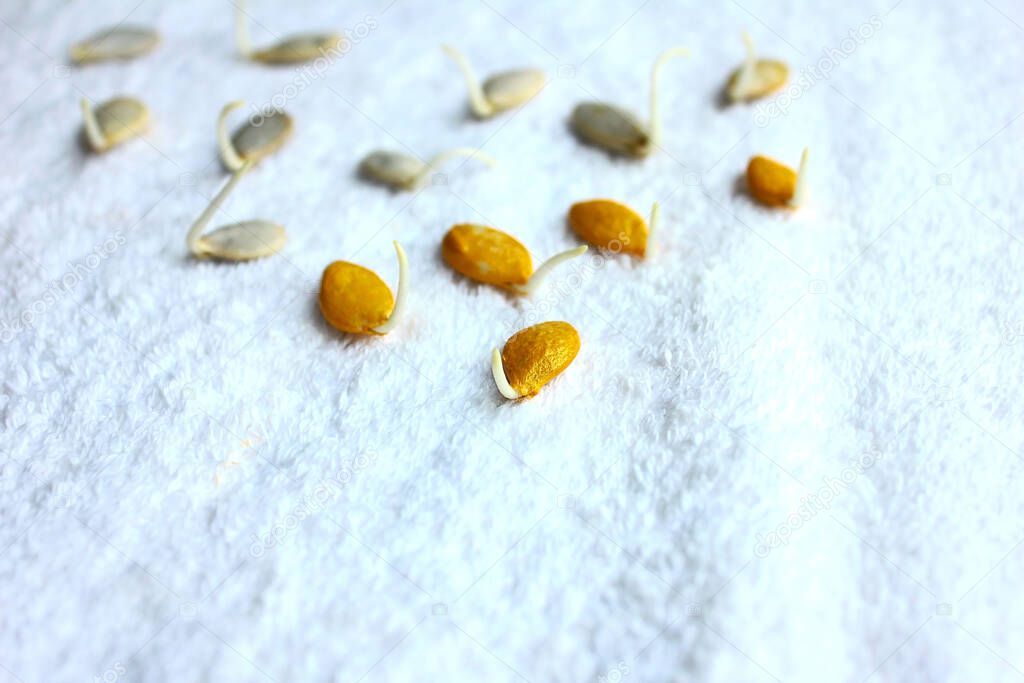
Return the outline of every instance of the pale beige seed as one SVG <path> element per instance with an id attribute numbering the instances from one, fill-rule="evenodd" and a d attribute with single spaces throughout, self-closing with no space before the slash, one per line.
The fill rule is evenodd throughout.
<path id="1" fill-rule="evenodd" d="M 670 48 L 660 54 L 653 65 L 650 80 L 650 120 L 646 125 L 627 110 L 606 103 L 594 102 L 580 104 L 574 110 L 570 123 L 577 136 L 583 141 L 605 149 L 611 152 L 640 158 L 648 155 L 652 149 L 660 145 L 662 132 L 661 120 L 657 104 L 658 98 L 658 77 L 665 63 L 675 57 L 688 56 L 689 52 L 684 48 Z"/>
<path id="2" fill-rule="evenodd" d="M 138 136 L 147 129 L 150 117 L 148 109 L 141 101 L 130 97 L 117 97 L 93 109 L 87 99 L 83 98 L 80 103 L 86 140 L 91 148 L 97 152 L 103 152 L 123 142 Z"/>
<path id="3" fill-rule="evenodd" d="M 478 118 L 486 118 L 500 112 L 520 105 L 530 100 L 542 90 L 546 82 L 546 76 L 542 71 L 534 69 L 523 69 L 506 71 L 491 76 L 480 85 L 467 59 L 455 48 L 445 45 L 442 49 L 460 68 L 468 89 L 472 111 Z"/>
<path id="4" fill-rule="evenodd" d="M 237 261 L 251 260 L 275 254 L 283 248 L 287 240 L 286 232 L 283 226 L 264 220 L 250 220 L 223 226 L 199 238 L 200 255 L 224 260 Z"/>
<path id="5" fill-rule="evenodd" d="M 213 216 L 244 175 L 252 166 L 252 162 L 245 162 L 241 168 L 235 172 L 192 225 L 186 238 L 187 246 L 195 258 L 214 258 L 233 261 L 244 261 L 271 255 L 282 249 L 287 239 L 284 227 L 269 221 L 260 219 L 241 222 L 224 226 L 204 235 L 203 233 Z"/>
<path id="6" fill-rule="evenodd" d="M 628 156 L 641 157 L 649 155 L 651 139 L 646 128 L 632 113 L 615 106 L 596 102 L 578 104 L 572 115 L 571 124 L 576 133 L 584 140 L 609 151 Z"/>
<path id="7" fill-rule="evenodd" d="M 227 116 L 234 110 L 244 105 L 244 101 L 235 101 L 223 106 L 217 122 L 217 138 L 221 159 L 227 169 L 237 171 L 246 162 L 256 163 L 279 149 L 291 136 L 294 126 L 292 118 L 283 110 L 270 110 L 251 117 L 243 125 L 238 128 L 229 140 L 227 130 Z"/>
<path id="8" fill-rule="evenodd" d="M 418 187 L 436 170 L 446 161 L 451 158 L 461 156 L 476 158 L 491 166 L 495 164 L 494 160 L 474 148 L 457 148 L 437 155 L 426 163 L 410 155 L 398 152 L 380 150 L 369 153 L 359 164 L 359 172 L 367 179 L 401 190 L 411 190 Z"/>
<path id="9" fill-rule="evenodd" d="M 756 49 L 752 38 L 748 33 L 744 33 L 743 38 L 747 52 L 745 62 L 731 74 L 726 89 L 727 96 L 732 102 L 753 100 L 768 95 L 784 86 L 788 78 L 788 66 L 781 61 L 757 58 Z"/>
<path id="10" fill-rule="evenodd" d="M 160 43 L 160 36 L 155 30 L 144 27 L 120 25 L 116 27 L 104 29 L 72 45 L 69 52 L 72 61 L 81 64 L 117 59 L 129 59 L 144 55 L 152 51 Z"/>
<path id="11" fill-rule="evenodd" d="M 244 0 L 233 0 L 236 8 L 235 18 L 236 43 L 240 53 L 248 59 L 269 64 L 294 64 L 313 60 L 319 58 L 331 58 L 341 53 L 345 40 L 341 35 L 333 32 L 321 32 L 307 33 L 291 36 L 267 48 L 252 49 L 248 23 L 249 18 L 246 10 L 247 4 Z"/>

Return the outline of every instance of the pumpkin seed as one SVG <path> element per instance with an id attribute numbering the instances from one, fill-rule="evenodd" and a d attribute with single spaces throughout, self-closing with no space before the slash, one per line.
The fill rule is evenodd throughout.
<path id="1" fill-rule="evenodd" d="M 252 162 L 246 162 L 238 171 L 234 172 L 226 183 L 191 227 L 186 239 L 189 250 L 196 258 L 212 258 L 231 261 L 242 261 L 255 259 L 274 254 L 282 249 L 287 239 L 286 231 L 283 226 L 261 219 L 244 221 L 224 226 L 204 235 L 203 232 L 213 216 L 244 175 L 252 167 Z"/>
<path id="2" fill-rule="evenodd" d="M 727 96 L 732 102 L 753 100 L 768 95 L 784 86 L 788 78 L 788 66 L 781 61 L 757 58 L 755 46 L 752 37 L 744 31 L 743 38 L 746 48 L 746 58 L 743 65 L 739 67 L 731 74 L 726 87 Z"/>
<path id="3" fill-rule="evenodd" d="M 244 101 L 233 101 L 222 107 L 217 123 L 217 138 L 221 159 L 226 168 L 232 171 L 238 171 L 247 161 L 255 163 L 276 151 L 290 138 L 294 125 L 291 116 L 282 110 L 270 110 L 253 117 L 237 129 L 231 138 L 228 137 L 226 121 L 229 114 L 234 110 L 244 105 Z"/>
<path id="4" fill-rule="evenodd" d="M 770 206 L 787 206 L 791 208 L 797 208 L 805 202 L 807 191 L 807 169 L 809 149 L 805 148 L 802 154 L 798 172 L 773 159 L 759 155 L 752 158 L 748 164 L 746 176 L 748 187 L 752 196 L 763 204 Z"/>
<path id="5" fill-rule="evenodd" d="M 235 19 L 236 44 L 240 53 L 249 60 L 270 64 L 292 64 L 310 61 L 319 57 L 330 57 L 332 52 L 340 50 L 344 39 L 341 35 L 331 32 L 301 34 L 289 37 L 270 47 L 254 50 L 251 46 L 245 0 L 234 0 L 236 8 Z"/>
<path id="6" fill-rule="evenodd" d="M 535 396 L 540 389 L 564 371 L 574 360 L 580 348 L 580 338 L 578 332 L 568 322 L 555 321 L 537 324 L 519 331 L 508 340 L 501 351 L 496 348 L 492 350 L 492 374 L 499 392 L 506 398 L 511 400 Z"/>
<path id="7" fill-rule="evenodd" d="M 442 242 L 442 257 L 451 268 L 469 279 L 503 288 L 516 294 L 529 295 L 535 292 L 554 267 L 587 251 L 587 246 L 582 246 L 562 252 L 548 259 L 534 272 L 532 265 L 532 258 L 526 247 L 512 236 L 499 230 L 485 226 L 470 224 L 460 224 L 452 227 L 446 234 Z"/>
<path id="8" fill-rule="evenodd" d="M 160 36 L 155 30 L 143 27 L 121 25 L 116 27 L 104 29 L 72 45 L 69 50 L 70 57 L 74 63 L 81 64 L 117 59 L 129 59 L 147 54 L 153 50 L 160 42 Z"/>
<path id="9" fill-rule="evenodd" d="M 200 237 L 200 247 L 205 254 L 222 260 L 241 261 L 257 259 L 277 253 L 283 248 L 287 240 L 286 232 L 283 226 L 264 220 L 249 220 L 224 226 Z"/>
<path id="10" fill-rule="evenodd" d="M 660 54 L 652 67 L 650 89 L 650 122 L 645 126 L 630 112 L 616 106 L 597 102 L 582 103 L 575 108 L 570 121 L 572 128 L 583 141 L 603 148 L 611 152 L 639 158 L 647 156 L 653 148 L 660 145 L 662 134 L 661 120 L 657 104 L 658 78 L 663 66 L 669 59 L 689 55 L 687 48 L 669 48 Z"/>
<path id="11" fill-rule="evenodd" d="M 84 123 L 84 129 L 87 142 L 94 151 L 103 152 L 119 144 L 142 134 L 148 126 L 150 115 L 147 107 L 139 100 L 129 97 L 117 97 L 93 109 L 86 98 L 81 98 L 80 105 Z"/>
<path id="12" fill-rule="evenodd" d="M 571 124 L 576 133 L 585 140 L 616 153 L 634 157 L 644 157 L 651 152 L 651 142 L 648 130 L 633 114 L 616 106 L 595 102 L 577 104 L 572 116 Z"/>
<path id="13" fill-rule="evenodd" d="M 354 334 L 385 335 L 396 327 L 404 313 L 409 282 L 407 257 L 401 245 L 395 240 L 394 244 L 399 264 L 399 280 L 397 296 L 393 298 L 390 288 L 372 271 L 354 263 L 342 261 L 336 261 L 328 265 L 323 274 L 318 300 L 322 315 L 331 326 L 343 332 Z"/>
<path id="14" fill-rule="evenodd" d="M 360 171 L 363 176 L 373 181 L 403 190 L 413 190 L 422 184 L 428 176 L 450 158 L 461 156 L 477 158 L 489 166 L 493 166 L 495 161 L 475 148 L 456 148 L 437 155 L 426 163 L 412 156 L 398 152 L 377 150 L 367 155 L 360 164 Z"/>
<path id="15" fill-rule="evenodd" d="M 615 252 L 622 252 L 641 257 L 645 255 L 651 235 L 657 226 L 660 215 L 660 208 L 657 202 L 653 204 L 649 223 L 631 208 L 621 203 L 605 199 L 596 199 L 573 204 L 570 208 L 568 219 L 571 228 L 583 240 L 597 247 Z"/>
<path id="16" fill-rule="evenodd" d="M 450 46 L 445 45 L 441 48 L 460 68 L 468 89 L 472 111 L 479 118 L 487 118 L 497 113 L 523 104 L 539 93 L 546 83 L 546 77 L 542 71 L 534 69 L 524 69 L 501 72 L 486 79 L 481 87 L 467 59 L 457 50 Z"/>

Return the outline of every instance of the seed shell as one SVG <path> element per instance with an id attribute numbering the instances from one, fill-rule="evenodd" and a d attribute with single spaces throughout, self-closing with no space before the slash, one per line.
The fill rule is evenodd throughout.
<path id="1" fill-rule="evenodd" d="M 78 64 L 83 64 L 118 59 L 129 59 L 147 54 L 153 50 L 160 43 L 160 35 L 155 31 L 146 27 L 123 25 L 102 30 L 72 45 L 69 51 L 72 61 Z"/>

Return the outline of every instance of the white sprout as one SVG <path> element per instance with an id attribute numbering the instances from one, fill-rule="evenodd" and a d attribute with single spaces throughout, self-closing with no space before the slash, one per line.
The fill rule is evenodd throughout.
<path id="1" fill-rule="evenodd" d="M 87 98 L 83 97 L 80 101 L 80 106 L 83 119 L 84 130 L 91 147 L 97 151 L 101 151 L 105 150 L 109 147 L 109 143 L 98 122 L 94 111 Z"/>
<path id="2" fill-rule="evenodd" d="M 730 99 L 735 100 L 742 98 L 749 88 L 750 84 L 756 75 L 756 68 L 757 62 L 755 45 L 752 38 L 748 32 L 744 31 L 742 37 L 746 50 L 746 54 L 744 62 L 737 73 L 736 79 L 729 91 Z"/>
<path id="3" fill-rule="evenodd" d="M 648 225 L 648 229 L 647 242 L 649 246 L 652 242 L 652 237 L 659 222 L 660 218 L 660 206 L 659 202 L 653 202 Z"/>
<path id="4" fill-rule="evenodd" d="M 410 189 L 416 188 L 420 185 L 438 168 L 451 158 L 462 157 L 475 158 L 481 161 L 489 167 L 493 167 L 497 163 L 494 159 L 475 148 L 464 147 L 456 148 L 437 154 L 428 161 L 422 170 L 418 172 L 411 181 Z"/>
<path id="5" fill-rule="evenodd" d="M 234 173 L 244 166 L 245 162 L 238 154 L 227 131 L 227 118 L 230 113 L 236 109 L 244 105 L 244 101 L 240 100 L 236 100 L 225 105 L 222 109 L 218 117 L 217 124 L 217 142 L 221 158 L 225 166 Z"/>
<path id="6" fill-rule="evenodd" d="M 658 78 L 661 70 L 665 63 L 672 58 L 689 56 L 689 50 L 681 47 L 667 49 L 659 55 L 652 68 L 650 89 L 650 120 L 648 126 L 650 139 L 653 145 L 660 146 L 662 131 L 661 117 L 657 106 Z"/>
<path id="7" fill-rule="evenodd" d="M 236 0 L 235 25 L 235 31 L 236 45 L 239 53 L 248 59 L 252 57 L 253 53 L 246 11 L 246 0 Z"/>
<path id="8" fill-rule="evenodd" d="M 468 89 L 472 109 L 475 115 L 481 118 L 489 117 L 495 113 L 495 109 L 485 95 L 467 59 L 456 49 L 448 45 L 442 45 L 443 51 L 458 65 L 464 77 Z"/>
<path id="9" fill-rule="evenodd" d="M 397 326 L 404 314 L 409 284 L 408 262 L 405 252 L 399 242 L 393 241 L 399 265 L 399 280 L 393 309 L 387 321 L 373 330 L 381 334 L 387 334 Z"/>
<path id="10" fill-rule="evenodd" d="M 205 256 L 207 252 L 204 247 L 202 238 L 204 230 L 213 216 L 244 175 L 251 167 L 251 163 L 245 162 L 241 168 L 234 172 L 227 182 L 192 225 L 186 237 L 187 246 L 192 254 L 198 257 Z"/>
<path id="11" fill-rule="evenodd" d="M 559 265 L 564 262 L 580 256 L 588 250 L 588 246 L 585 245 L 561 252 L 549 258 L 540 265 L 533 273 L 525 284 L 513 287 L 514 291 L 523 295 L 529 296 L 535 293 L 552 270 Z"/>
<path id="12" fill-rule="evenodd" d="M 499 391 L 506 399 L 513 400 L 520 398 L 521 396 L 509 383 L 505 374 L 500 350 L 495 347 L 492 352 L 492 361 L 491 365 L 492 373 L 495 383 Z"/>
<path id="13" fill-rule="evenodd" d="M 809 148 L 805 148 L 802 153 L 801 159 L 797 174 L 797 179 L 793 195 L 788 204 L 793 208 L 798 208 L 803 205 L 806 200 L 808 191 L 807 186 L 807 179 Z"/>

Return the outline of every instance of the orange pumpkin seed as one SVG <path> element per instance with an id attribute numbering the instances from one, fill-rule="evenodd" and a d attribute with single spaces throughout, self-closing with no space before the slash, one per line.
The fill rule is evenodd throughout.
<path id="1" fill-rule="evenodd" d="M 327 266 L 323 274 L 319 296 L 319 305 L 322 315 L 329 324 L 340 331 L 353 334 L 385 335 L 396 327 L 404 312 L 408 286 L 408 266 L 406 254 L 397 240 L 394 244 L 399 264 L 399 282 L 397 296 L 393 297 L 390 288 L 372 271 L 354 263 L 342 261 L 336 261 Z"/>
<path id="2" fill-rule="evenodd" d="M 442 257 L 451 268 L 470 279 L 503 288 L 517 294 L 529 295 L 536 291 L 550 271 L 560 263 L 580 255 L 588 249 L 584 246 L 562 252 L 548 259 L 537 270 L 533 271 L 531 255 L 524 245 L 507 233 L 490 227 L 472 224 L 460 224 L 452 227 L 442 240 Z"/>
<path id="3" fill-rule="evenodd" d="M 779 162 L 767 157 L 758 155 L 752 158 L 748 164 L 746 176 L 749 190 L 752 196 L 760 202 L 769 206 L 787 206 L 791 208 L 797 208 L 803 204 L 806 198 L 806 176 L 809 150 L 805 148 L 801 157 L 800 167 L 798 172 Z"/>
<path id="4" fill-rule="evenodd" d="M 651 235 L 657 226 L 660 214 L 659 203 L 653 203 L 649 224 L 631 208 L 616 201 L 605 199 L 596 199 L 573 204 L 570 209 L 568 218 L 571 228 L 583 240 L 597 247 L 615 252 L 622 252 L 641 257 L 645 255 Z"/>
<path id="5" fill-rule="evenodd" d="M 580 337 L 574 327 L 566 322 L 554 321 L 537 324 L 519 331 L 508 340 L 500 352 L 496 347 L 492 353 L 492 375 L 499 391 L 506 399 L 533 397 L 544 386 L 566 369 L 576 357 L 580 348 Z"/>

